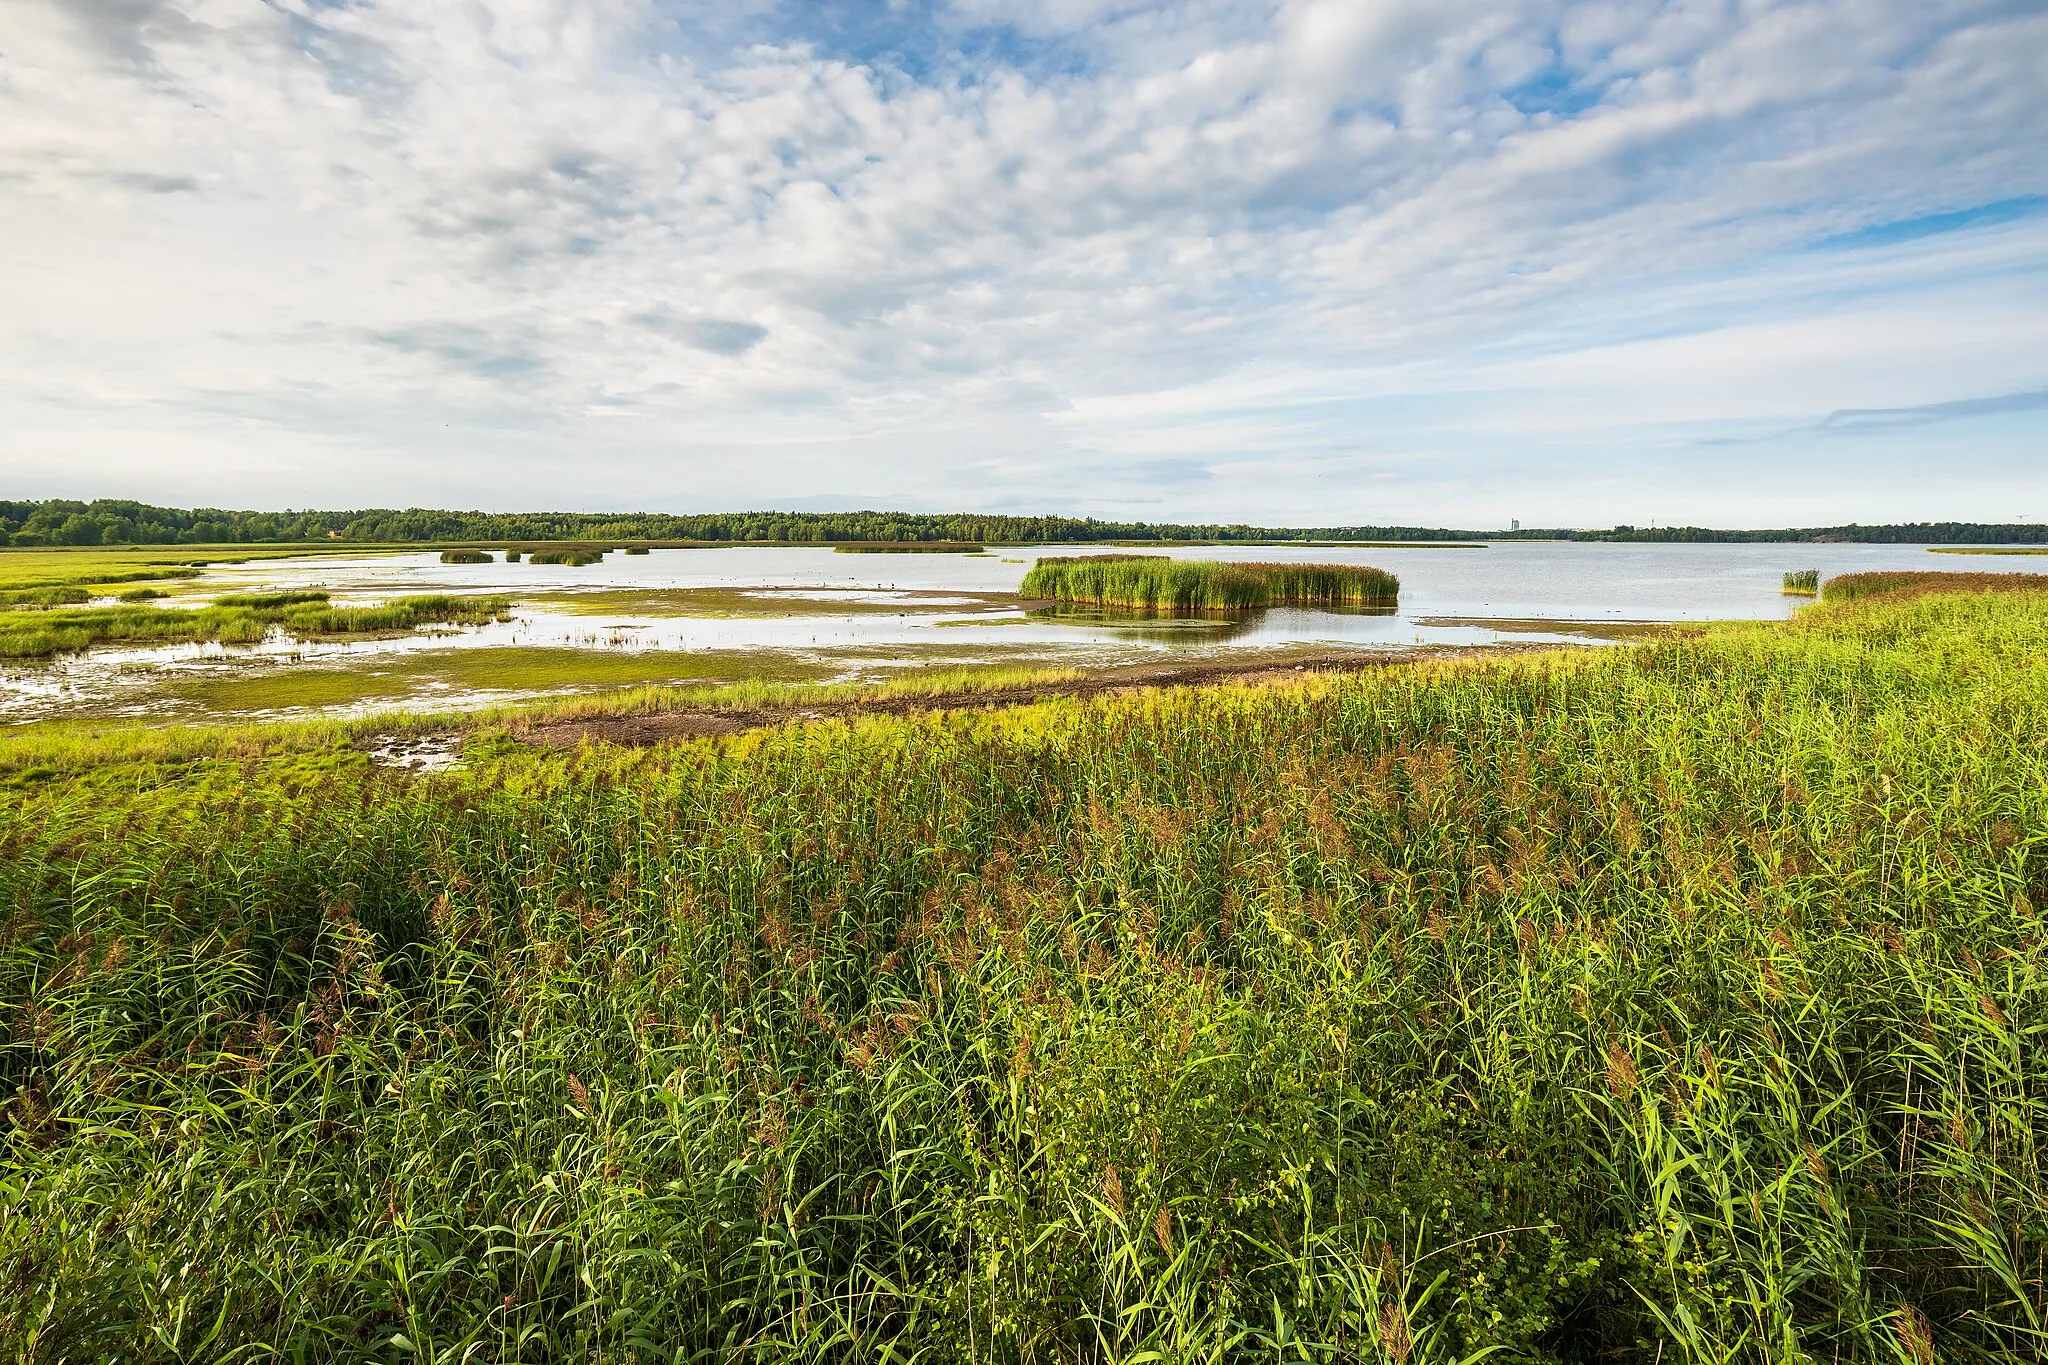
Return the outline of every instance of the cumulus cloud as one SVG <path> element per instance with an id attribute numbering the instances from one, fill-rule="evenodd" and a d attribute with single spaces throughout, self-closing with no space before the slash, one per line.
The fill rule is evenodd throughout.
<path id="1" fill-rule="evenodd" d="M 1787 418 L 1889 405 L 1874 376 L 1901 376 L 1916 407 L 1981 396 L 1990 363 L 2009 393 L 2039 389 L 2048 334 L 2048 124 L 2035 90 L 2048 57 L 2048 13 L 1999 0 L 1837 0 L 1731 5 L 1715 0 L 940 0 L 906 5 L 525 0 L 422 6 L 389 0 L 20 0 L 0 13 L 0 394 L 16 481 L 39 490 L 223 497 L 254 482 L 300 501 L 422 501 L 436 488 L 474 490 L 484 449 L 496 504 L 785 505 L 842 491 L 859 503 L 1117 510 L 1169 488 L 1176 515 L 1451 520 L 1507 498 L 1552 498 L 1562 520 L 1635 512 L 1612 492 L 1636 468 L 1678 489 L 1665 453 Z M 2041 418 L 2009 407 L 1953 414 L 1994 421 L 1986 479 L 2035 478 Z M 1908 480 L 1863 515 L 1904 515 L 1920 492 Z M 1833 479 L 1838 448 L 1817 441 L 1801 459 Z"/>

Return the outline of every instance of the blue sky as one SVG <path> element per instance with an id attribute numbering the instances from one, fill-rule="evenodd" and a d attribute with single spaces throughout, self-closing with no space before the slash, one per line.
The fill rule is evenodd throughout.
<path id="1" fill-rule="evenodd" d="M 2048 518 L 2048 6 L 2035 3 L 1356 0 L 911 0 L 799 4 L 760 0 L 15 0 L 0 12 L 0 471 L 8 495 L 131 495 L 180 504 L 669 508 L 893 506 L 1284 523 L 1569 524 Z"/>

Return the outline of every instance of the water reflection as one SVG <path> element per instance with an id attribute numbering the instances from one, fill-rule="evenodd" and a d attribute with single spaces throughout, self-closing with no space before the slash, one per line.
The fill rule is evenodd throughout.
<path id="1" fill-rule="evenodd" d="M 1184 612 L 1097 607 L 1078 604 L 1058 604 L 1027 610 L 1026 619 L 1048 625 L 1100 631 L 1120 639 L 1156 644 L 1169 647 L 1207 646 L 1274 636 L 1270 610 L 1257 609 L 1235 612 Z M 1316 614 L 1331 617 L 1366 617 L 1393 618 L 1399 615 L 1396 608 L 1320 608 Z"/>

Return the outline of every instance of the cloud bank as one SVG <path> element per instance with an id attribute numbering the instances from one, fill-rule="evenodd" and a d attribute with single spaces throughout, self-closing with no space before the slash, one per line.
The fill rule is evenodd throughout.
<path id="1" fill-rule="evenodd" d="M 2022 398 L 2048 388 L 2048 14 L 2037 3 L 1365 0 L 951 0 L 947 3 L 599 0 L 15 0 L 0 19 L 0 466 L 15 491 L 184 501 L 673 508 L 880 505 L 1285 521 L 1794 521 L 1936 516 L 2048 515 L 2048 411 Z"/>

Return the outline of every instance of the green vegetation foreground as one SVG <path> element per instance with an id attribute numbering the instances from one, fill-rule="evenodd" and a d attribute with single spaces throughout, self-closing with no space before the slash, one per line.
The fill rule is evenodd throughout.
<path id="1" fill-rule="evenodd" d="M 791 727 L 726 742 L 551 756 L 478 735 L 468 774 L 402 779 L 340 748 L 88 767 L 33 735 L 0 743 L 15 789 L 0 812 L 1 1355 L 22 1360 L 1450 1361 L 1460 1359 L 1672 1361 L 2034 1361 L 2042 1354 L 2048 1012 L 2038 911 L 2048 890 L 2048 596 L 2015 593 L 1882 599 L 1635 649 L 916 719 Z"/>

